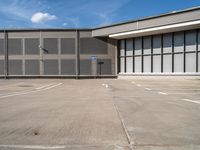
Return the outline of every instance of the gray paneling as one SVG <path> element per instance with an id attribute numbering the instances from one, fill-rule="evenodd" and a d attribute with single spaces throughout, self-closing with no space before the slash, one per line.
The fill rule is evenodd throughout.
<path id="1" fill-rule="evenodd" d="M 62 38 L 61 41 L 61 53 L 64 54 L 75 54 L 75 39 L 73 38 Z"/>
<path id="2" fill-rule="evenodd" d="M 123 73 L 125 72 L 124 63 L 125 59 L 124 58 L 120 58 L 120 72 Z"/>
<path id="3" fill-rule="evenodd" d="M 9 75 L 22 75 L 23 74 L 22 71 L 22 60 L 9 60 Z"/>
<path id="4" fill-rule="evenodd" d="M 101 74 L 104 75 L 111 75 L 112 73 L 112 65 L 111 61 L 112 63 L 111 59 L 98 59 L 97 62 L 103 62 L 105 63 L 101 65 Z M 100 74 L 100 65 L 98 65 L 97 70 L 98 74 Z"/>
<path id="5" fill-rule="evenodd" d="M 4 73 L 4 60 L 0 60 L 0 75 L 3 75 Z"/>
<path id="6" fill-rule="evenodd" d="M 148 37 L 144 37 L 144 53 L 142 54 L 151 54 L 151 38 L 149 35 Z"/>
<path id="7" fill-rule="evenodd" d="M 141 20 L 128 23 L 121 24 L 119 25 L 113 26 L 97 29 L 92 31 L 93 36 L 100 36 L 112 34 L 117 32 L 118 33 L 143 29 L 150 27 L 156 27 L 168 24 L 171 24 L 185 22 L 195 20 L 199 20 L 200 16 L 200 10 L 198 9 L 190 11 L 174 14 L 173 12 L 171 15 L 167 15 L 159 17 L 152 18 L 150 19 L 146 19 L 141 21 Z"/>
<path id="8" fill-rule="evenodd" d="M 171 53 L 172 51 L 172 34 L 164 34 L 163 37 L 163 53 Z"/>
<path id="9" fill-rule="evenodd" d="M 75 75 L 76 74 L 76 70 L 75 65 L 75 63 L 76 65 L 75 60 L 72 59 L 68 60 L 63 60 L 65 59 L 61 60 L 61 74 L 64 75 Z"/>
<path id="10" fill-rule="evenodd" d="M 22 39 L 9 39 L 8 42 L 8 48 L 9 54 L 10 54 L 13 55 L 11 54 L 16 55 L 21 55 L 22 53 Z"/>
<path id="11" fill-rule="evenodd" d="M 125 52 L 125 42 L 126 41 L 122 40 L 120 42 L 120 56 L 124 56 Z"/>
<path id="12" fill-rule="evenodd" d="M 137 73 L 141 73 L 142 70 L 141 65 L 141 57 L 135 57 L 135 72 Z"/>
<path id="13" fill-rule="evenodd" d="M 126 56 L 132 56 L 133 54 L 133 40 L 132 39 L 128 39 L 126 42 Z"/>
<path id="14" fill-rule="evenodd" d="M 4 39 L 0 39 L 0 55 L 3 55 L 4 53 Z"/>
<path id="15" fill-rule="evenodd" d="M 150 73 L 151 71 L 151 56 L 144 56 L 143 60 L 144 58 L 144 72 L 146 73 Z"/>
<path id="16" fill-rule="evenodd" d="M 141 55 L 142 53 L 142 38 L 135 38 L 135 55 Z"/>
<path id="17" fill-rule="evenodd" d="M 39 60 L 26 60 L 25 63 L 25 74 L 28 75 L 40 75 L 40 70 L 39 65 L 40 67 Z"/>
<path id="18" fill-rule="evenodd" d="M 174 52 L 183 52 L 184 50 L 184 33 L 182 32 L 178 32 L 174 34 Z"/>
<path id="19" fill-rule="evenodd" d="M 187 31 L 186 34 L 186 51 L 196 51 L 196 31 Z"/>
<path id="20" fill-rule="evenodd" d="M 153 57 L 153 72 L 156 73 L 160 73 L 161 71 L 161 55 L 156 55 L 154 56 Z"/>
<path id="21" fill-rule="evenodd" d="M 45 38 L 43 39 L 44 41 L 44 46 L 45 52 L 43 53 L 48 54 L 58 54 L 58 39 L 56 38 Z"/>
<path id="22" fill-rule="evenodd" d="M 80 60 L 80 74 L 83 75 L 91 75 L 91 60 Z"/>
<path id="23" fill-rule="evenodd" d="M 172 73 L 172 55 L 164 55 L 163 58 L 163 72 L 166 73 Z"/>
<path id="24" fill-rule="evenodd" d="M 106 54 L 108 53 L 107 46 L 107 40 L 105 39 L 88 38 L 81 38 L 80 41 L 80 53 L 83 54 Z"/>
<path id="25" fill-rule="evenodd" d="M 153 53 L 156 54 L 160 54 L 161 52 L 161 35 L 157 35 L 153 37 Z"/>
<path id="26" fill-rule="evenodd" d="M 37 38 L 33 38 L 29 39 L 25 39 L 25 54 L 39 54 L 39 39 Z"/>
<path id="27" fill-rule="evenodd" d="M 58 60 L 44 60 L 44 75 L 58 75 Z"/>
<path id="28" fill-rule="evenodd" d="M 126 72 L 129 73 L 133 73 L 133 58 L 131 57 L 127 57 L 126 60 Z"/>
<path id="29" fill-rule="evenodd" d="M 198 54 L 198 72 L 200 72 L 200 51 Z"/>
<path id="30" fill-rule="evenodd" d="M 186 55 L 186 72 L 194 72 L 192 73 L 196 72 L 196 53 L 189 53 L 187 54 Z"/>
<path id="31" fill-rule="evenodd" d="M 184 66 L 183 61 L 184 63 L 183 59 L 183 57 L 184 59 L 183 54 L 175 54 L 174 57 L 174 72 L 180 72 L 180 73 L 184 72 Z"/>

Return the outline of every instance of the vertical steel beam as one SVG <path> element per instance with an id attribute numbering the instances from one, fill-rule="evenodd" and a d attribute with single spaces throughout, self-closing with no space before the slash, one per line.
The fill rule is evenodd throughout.
<path id="1" fill-rule="evenodd" d="M 124 43 L 124 73 L 128 72 L 127 71 L 126 66 L 127 65 L 126 62 L 126 58 L 127 44 L 127 40 L 125 38 Z"/>
<path id="2" fill-rule="evenodd" d="M 142 72 L 141 70 L 142 74 L 144 71 L 144 55 L 143 57 L 144 53 L 144 37 L 142 37 L 142 45 L 141 43 L 142 47 L 142 57 L 141 62 L 142 60 L 141 64 L 141 68 Z"/>
<path id="3" fill-rule="evenodd" d="M 164 46 L 163 39 L 163 34 L 161 34 L 161 73 L 163 73 L 163 57 L 164 59 L 163 52 L 163 44 Z"/>
<path id="4" fill-rule="evenodd" d="M 4 73 L 5 77 L 4 75 L 5 79 L 8 79 L 9 73 L 8 62 L 9 64 L 8 60 L 9 62 L 8 58 L 9 60 L 8 55 L 8 33 L 5 29 L 4 34 L 4 57 L 5 55 L 4 64 Z"/>
<path id="5" fill-rule="evenodd" d="M 199 66 L 198 62 L 199 62 L 198 52 L 199 54 L 198 50 L 199 52 L 199 39 L 198 41 L 199 37 L 199 29 L 197 29 L 196 32 L 196 72 L 200 72 L 199 71 L 198 67 L 199 68 L 198 64 Z"/>
<path id="6" fill-rule="evenodd" d="M 117 43 L 117 60 L 118 58 L 117 63 L 117 72 L 118 74 L 122 71 L 121 70 L 120 63 L 121 65 L 120 56 L 120 46 L 121 48 L 120 43 L 122 41 L 118 40 Z"/>
<path id="7" fill-rule="evenodd" d="M 153 35 L 151 35 L 151 73 L 153 73 L 153 39 L 154 39 Z"/>
<path id="8" fill-rule="evenodd" d="M 135 39 L 133 37 L 132 42 L 132 46 L 133 50 L 132 48 L 133 52 L 132 51 L 133 58 L 133 74 L 135 71 Z"/>
<path id="9" fill-rule="evenodd" d="M 183 54 L 184 58 L 183 59 L 183 63 L 184 67 L 183 65 L 184 71 L 185 74 L 186 70 L 186 31 L 184 31 L 184 43 L 183 41 L 184 47 L 184 48 L 183 52 L 184 50 Z"/>
<path id="10" fill-rule="evenodd" d="M 80 73 L 80 31 L 78 30 L 76 30 L 76 46 L 75 44 L 76 50 L 76 79 L 79 79 Z"/>
<path id="11" fill-rule="evenodd" d="M 174 31 L 172 34 L 172 73 L 174 73 Z"/>

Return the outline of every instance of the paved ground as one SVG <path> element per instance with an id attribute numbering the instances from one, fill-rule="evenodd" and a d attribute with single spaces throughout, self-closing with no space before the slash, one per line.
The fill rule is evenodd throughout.
<path id="1" fill-rule="evenodd" d="M 100 80 L 72 80 L 37 79 L 33 80 L 0 80 L 0 150 L 20 150 L 24 149 L 33 150 L 43 149 L 64 150 L 200 150 L 200 80 L 186 80 L 182 79 L 178 80 L 158 80 L 154 79 L 150 80 L 124 80 L 118 79 L 108 80 L 104 79 Z"/>

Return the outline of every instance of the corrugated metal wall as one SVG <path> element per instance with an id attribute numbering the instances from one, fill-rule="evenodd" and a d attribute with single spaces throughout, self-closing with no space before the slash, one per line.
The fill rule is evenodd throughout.
<path id="1" fill-rule="evenodd" d="M 75 31 L 6 31 L 8 49 L 7 47 L 8 55 L 8 61 L 7 65 L 4 64 L 7 55 L 3 54 L 6 49 L 4 46 L 5 33 L 0 33 L 0 76 L 4 76 L 8 73 L 8 76 L 66 76 L 89 75 L 115 75 L 115 42 L 106 38 L 102 39 L 95 39 L 91 37 L 91 31 L 79 31 L 73 30 Z M 97 57 L 96 66 L 92 66 L 92 57 Z M 101 74 L 99 69 L 98 62 L 100 61 L 104 63 L 101 67 Z M 96 68 L 97 72 L 92 74 L 93 68 Z M 5 70 L 6 67 L 8 71 Z"/>
<path id="2" fill-rule="evenodd" d="M 135 73 L 170 73 L 168 74 L 177 73 L 195 73 L 200 72 L 199 60 L 200 50 L 199 52 L 200 44 L 200 34 L 199 30 L 193 30 L 189 31 L 184 31 L 180 32 L 170 33 L 159 35 L 155 35 L 143 37 L 139 37 L 130 39 L 119 40 L 119 56 L 120 64 L 121 70 L 120 68 L 120 73 L 128 73 L 126 74 Z"/>

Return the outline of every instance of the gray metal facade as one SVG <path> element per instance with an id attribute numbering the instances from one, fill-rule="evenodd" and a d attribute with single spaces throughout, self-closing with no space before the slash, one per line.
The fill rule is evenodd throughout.
<path id="1" fill-rule="evenodd" d="M 0 32 L 0 76 L 2 77 L 25 76 L 23 77 L 36 76 L 64 76 L 68 77 L 87 76 L 98 76 L 98 63 L 96 63 L 96 66 L 92 66 L 92 57 L 95 57 L 97 62 L 100 60 L 106 62 L 102 66 L 102 71 L 101 75 L 111 76 L 115 75 L 115 43 L 109 42 L 109 38 L 99 39 L 94 38 L 90 35 L 92 35 L 91 30 L 60 30 L 54 31 L 40 30 L 36 31 L 32 30 L 28 31 L 22 30 L 20 31 L 8 30 L 4 32 Z M 96 73 L 91 73 L 95 71 L 92 70 L 96 68 Z"/>
<path id="2" fill-rule="evenodd" d="M 199 47 L 200 49 L 200 31 L 197 29 L 193 30 L 185 31 L 163 34 L 159 35 L 154 35 L 129 39 L 119 40 L 119 52 L 120 68 L 119 73 L 125 74 L 134 73 L 166 73 L 170 74 L 187 73 L 191 73 L 195 74 L 200 72 L 199 59 L 200 52 Z"/>

